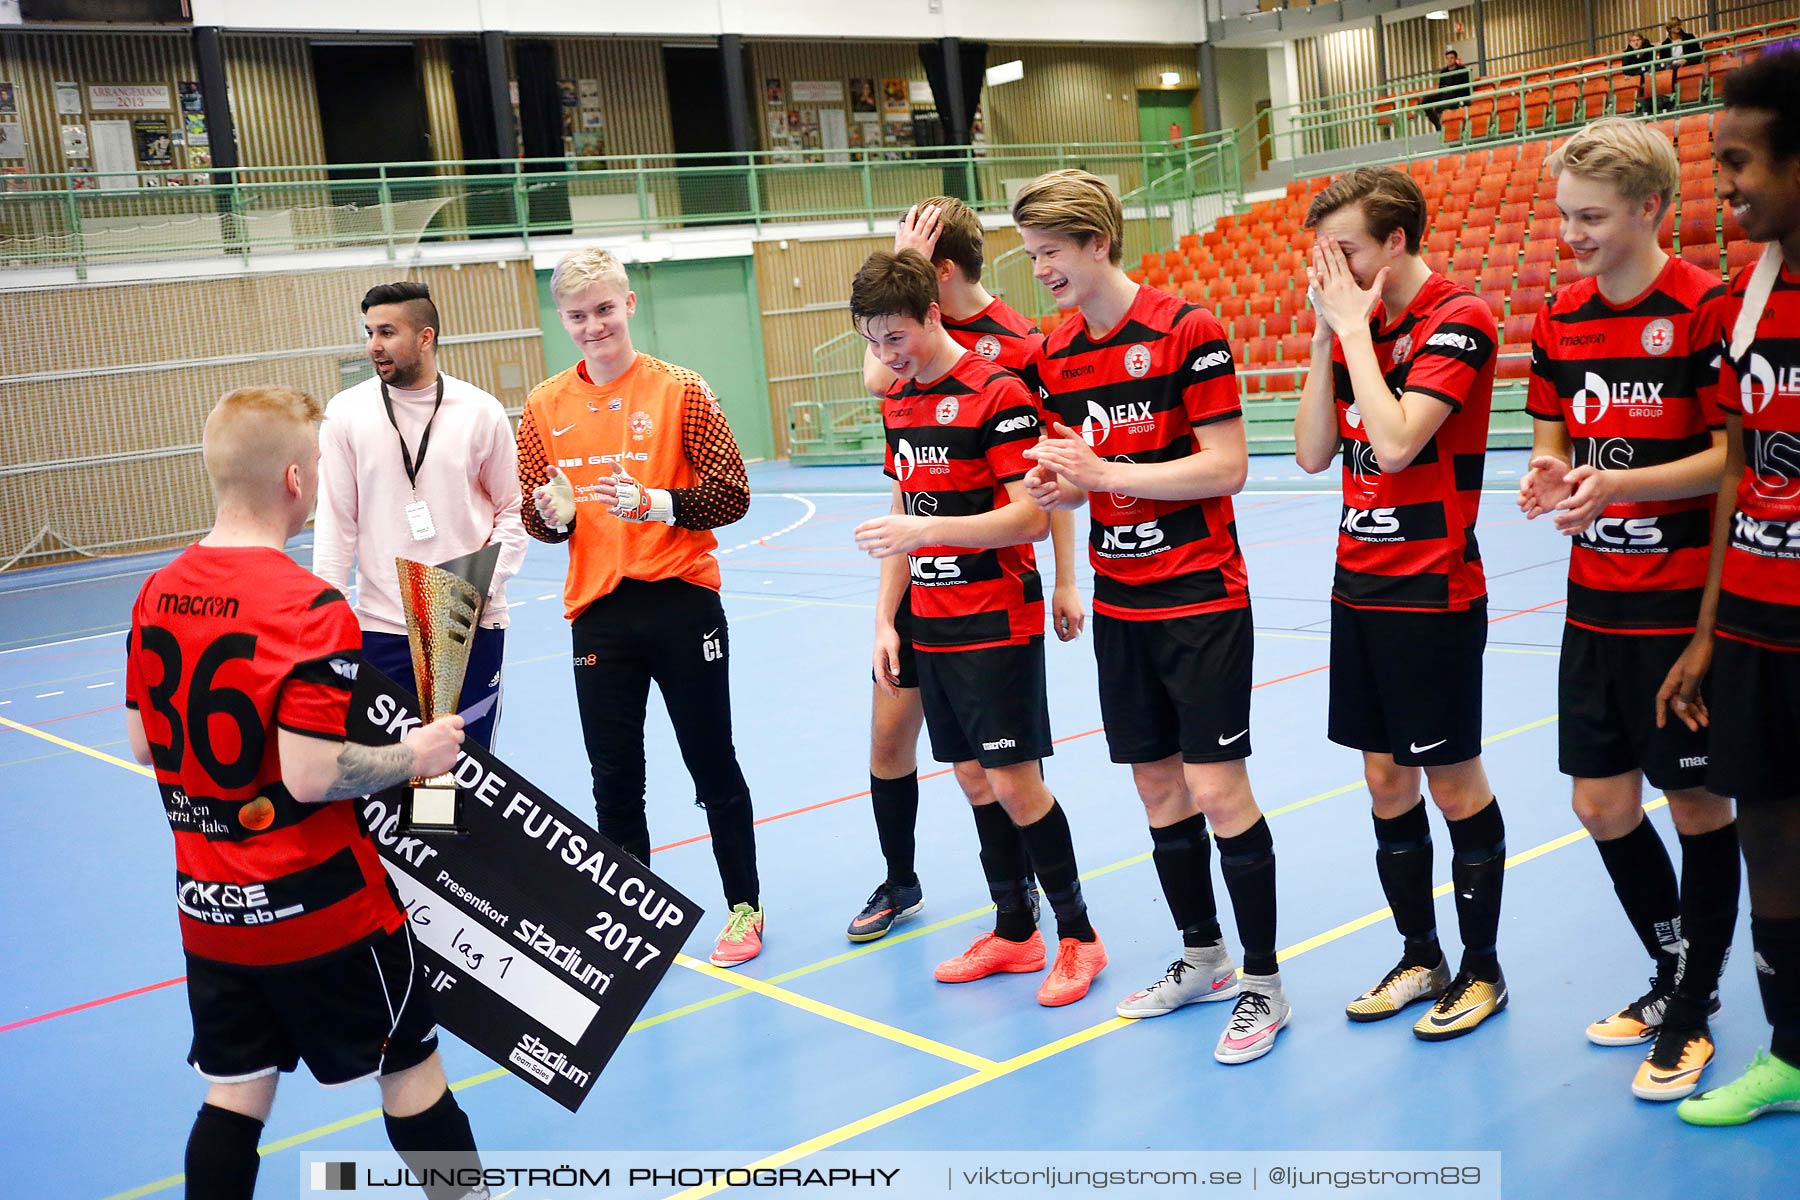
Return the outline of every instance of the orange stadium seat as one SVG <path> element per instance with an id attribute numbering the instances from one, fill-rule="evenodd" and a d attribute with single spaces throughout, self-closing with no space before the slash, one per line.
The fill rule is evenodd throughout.
<path id="1" fill-rule="evenodd" d="M 1203 306 L 1207 301 L 1207 296 L 1203 285 L 1193 281 L 1181 283 L 1181 296 L 1186 302 Z"/>
<path id="2" fill-rule="evenodd" d="M 1308 361 L 1310 354 L 1311 330 L 1286 335 L 1279 339 L 1279 356 L 1283 361 L 1302 363 Z"/>
<path id="3" fill-rule="evenodd" d="M 1515 288 L 1544 290 L 1549 287 L 1551 269 L 1555 259 L 1533 261 L 1527 260 L 1518 265 L 1515 280 Z"/>
<path id="4" fill-rule="evenodd" d="M 1222 322 L 1227 322 L 1235 318 L 1243 316 L 1247 311 L 1247 299 L 1243 296 L 1230 296 L 1219 300 L 1216 314 Z"/>
<path id="5" fill-rule="evenodd" d="M 1261 335 L 1261 317 L 1256 314 L 1245 313 L 1231 318 L 1227 325 L 1230 335 L 1234 340 L 1241 341 Z"/>
<path id="6" fill-rule="evenodd" d="M 1683 259 L 1716 274 L 1720 272 L 1722 256 L 1716 242 L 1682 247 L 1680 255 Z"/>
<path id="7" fill-rule="evenodd" d="M 1730 242 L 1727 248 L 1727 265 L 1730 274 L 1734 276 L 1751 267 L 1762 255 L 1763 245 L 1743 240 Z"/>
<path id="8" fill-rule="evenodd" d="M 1452 256 L 1452 271 L 1479 271 L 1486 257 L 1486 246 L 1465 246 L 1456 249 Z"/>
<path id="9" fill-rule="evenodd" d="M 1509 264 L 1503 266 L 1487 268 L 1481 272 L 1479 290 L 1485 294 L 1490 292 L 1502 295 L 1511 290 L 1515 279 L 1515 267 Z"/>
<path id="10" fill-rule="evenodd" d="M 1521 109 L 1521 101 L 1520 92 L 1509 85 L 1507 89 L 1498 93 L 1494 101 L 1494 131 L 1502 135 L 1514 133 L 1518 129 Z"/>
<path id="11" fill-rule="evenodd" d="M 1245 350 L 1245 360 L 1248 365 L 1255 366 L 1267 365 L 1275 359 L 1278 347 L 1277 339 L 1261 336 L 1248 339 Z"/>

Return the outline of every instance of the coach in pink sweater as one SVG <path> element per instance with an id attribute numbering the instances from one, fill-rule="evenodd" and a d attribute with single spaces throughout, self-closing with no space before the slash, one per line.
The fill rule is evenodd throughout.
<path id="1" fill-rule="evenodd" d="M 490 747 L 498 713 L 507 608 L 504 585 L 521 567 L 526 549 L 513 432 L 499 400 L 477 387 L 439 372 L 434 358 L 440 318 L 425 283 L 403 282 L 372 287 L 362 301 L 369 356 L 377 375 L 332 397 L 322 429 L 313 572 L 346 592 L 354 561 L 359 582 L 355 610 L 363 629 L 364 659 L 410 693 L 416 691 L 395 566 L 397 556 L 438 564 L 498 543 L 501 549 L 458 704 L 469 736 Z"/>

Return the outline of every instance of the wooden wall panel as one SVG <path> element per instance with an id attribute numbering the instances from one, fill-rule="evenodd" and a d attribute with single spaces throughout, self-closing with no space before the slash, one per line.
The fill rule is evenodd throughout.
<path id="1" fill-rule="evenodd" d="M 241 161 L 247 166 L 323 164 L 325 153 L 308 40 L 302 37 L 228 34 L 223 40 L 223 51 L 237 129 Z"/>
<path id="2" fill-rule="evenodd" d="M 278 382 L 298 386 L 323 402 L 352 379 L 366 376 L 359 301 L 369 286 L 402 277 L 428 282 L 445 320 L 442 368 L 493 393 L 514 413 L 544 372 L 534 276 L 528 260 L 420 267 L 382 266 L 133 284 L 0 291 L 0 325 L 11 331 L 78 327 L 102 332 L 86 340 L 79 371 L 71 371 L 64 338 L 16 337 L 0 378 L 0 443 L 7 447 L 6 464 L 69 464 L 40 471 L 0 475 L 0 566 L 22 553 L 48 528 L 52 541 L 94 548 L 150 543 L 194 534 L 210 520 L 210 498 L 197 450 L 206 412 L 224 391 L 251 383 Z M 131 503 L 79 503 L 83 494 L 133 498 Z"/>
<path id="3" fill-rule="evenodd" d="M 606 154 L 667 154 L 674 149 L 660 42 L 647 39 L 600 38 L 554 38 L 559 78 L 600 80 L 601 109 L 605 114 Z"/>
<path id="4" fill-rule="evenodd" d="M 87 85 L 105 83 L 162 84 L 169 89 L 171 109 L 145 116 L 167 116 L 173 130 L 180 127 L 178 84 L 199 78 L 187 36 L 177 33 L 14 33 L 0 34 L 0 78 L 14 84 L 18 113 L 3 119 L 19 122 L 27 148 L 24 161 L 4 160 L 4 166 L 24 165 L 29 173 L 56 173 L 87 166 L 92 159 L 69 160 L 63 156 L 59 127 L 65 123 L 88 123 L 95 114 L 63 117 L 55 113 L 53 82 L 70 80 L 80 84 L 84 110 L 88 102 Z M 102 119 L 130 118 L 133 113 L 98 113 Z M 179 151 L 175 152 L 172 170 L 186 166 Z"/>
<path id="5" fill-rule="evenodd" d="M 1137 90 L 1161 88 L 1159 76 L 1163 71 L 1176 71 L 1192 87 L 1196 68 L 1196 49 L 1187 46 L 1073 45 L 994 43 L 988 54 L 989 65 L 1019 58 L 1025 66 L 1024 79 L 983 91 L 988 140 L 996 143 L 1065 145 L 1074 142 L 1138 141 Z"/>
<path id="6" fill-rule="evenodd" d="M 1588 28 L 1583 5 L 1555 3 L 1551 0 L 1488 0 L 1484 5 L 1486 47 L 1490 74 L 1505 74 L 1586 56 Z"/>
<path id="7" fill-rule="evenodd" d="M 428 128 L 428 146 L 431 156 L 438 161 L 456 161 L 464 157 L 452 78 L 448 40 L 441 38 L 420 38 L 417 43 L 417 51 L 426 104 Z"/>
<path id="8" fill-rule="evenodd" d="M 1460 22 L 1472 44 L 1475 22 L 1473 5 L 1447 9 L 1451 15 L 1447 21 L 1431 21 L 1422 16 L 1396 22 L 1384 22 L 1384 40 L 1389 82 L 1407 91 L 1435 85 L 1437 73 L 1442 69 L 1444 48 L 1454 39 L 1454 29 Z"/>

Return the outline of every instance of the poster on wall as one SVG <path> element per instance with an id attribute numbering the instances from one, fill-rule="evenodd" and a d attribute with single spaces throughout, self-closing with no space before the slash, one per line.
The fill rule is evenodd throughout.
<path id="1" fill-rule="evenodd" d="M 910 116 L 911 105 L 907 80 L 899 78 L 883 79 L 882 109 L 884 114 L 890 118 L 906 115 Z"/>
<path id="2" fill-rule="evenodd" d="M 138 164 L 147 170 L 163 170 L 172 167 L 173 140 L 170 131 L 168 118 L 164 116 L 134 118 L 131 125 Z M 148 186 L 159 186 L 147 180 Z"/>
<path id="3" fill-rule="evenodd" d="M 204 112 L 204 105 L 202 93 L 199 83 L 195 81 L 183 81 L 178 84 L 180 111 L 186 113 L 199 114 Z"/>
<path id="4" fill-rule="evenodd" d="M 828 151 L 848 149 L 849 145 L 846 113 L 843 108 L 832 107 L 818 110 L 822 148 Z M 848 154 L 826 154 L 825 161 L 839 163 L 848 162 Z"/>
<path id="5" fill-rule="evenodd" d="M 59 130 L 62 151 L 65 158 L 71 160 L 87 160 L 90 156 L 88 138 L 86 127 L 80 124 L 63 124 Z"/>
<path id="6" fill-rule="evenodd" d="M 14 83 L 0 80 L 0 114 L 16 114 L 18 110 L 16 88 Z"/>
<path id="7" fill-rule="evenodd" d="M 135 189 L 140 185 L 136 169 L 136 156 L 131 122 L 120 119 L 94 120 L 90 127 L 90 143 L 97 174 L 97 187 L 106 190 Z"/>
<path id="8" fill-rule="evenodd" d="M 0 174 L 7 176 L 4 189 L 8 192 L 24 192 L 30 190 L 30 181 L 23 177 L 27 174 L 25 166 L 8 166 L 0 170 Z"/>
<path id="9" fill-rule="evenodd" d="M 850 103 L 852 112 L 859 115 L 877 113 L 879 108 L 874 78 L 853 78 L 849 80 L 850 90 Z"/>
<path id="10" fill-rule="evenodd" d="M 209 147 L 196 147 L 190 144 L 185 153 L 186 165 L 191 169 L 211 168 L 212 164 Z M 204 177 L 190 176 L 190 183 L 199 184 L 207 182 Z"/>
<path id="11" fill-rule="evenodd" d="M 844 86 L 841 80 L 797 80 L 792 83 L 791 100 L 798 103 L 823 103 L 840 104 L 844 102 Z"/>
<path id="12" fill-rule="evenodd" d="M 786 113 L 777 111 L 767 113 L 766 120 L 767 148 L 771 150 L 787 149 L 787 130 Z"/>
<path id="13" fill-rule="evenodd" d="M 868 148 L 881 146 L 883 141 L 879 114 L 872 113 L 866 114 L 858 113 L 855 118 L 850 134 L 851 146 Z"/>
<path id="14" fill-rule="evenodd" d="M 23 160 L 26 156 L 26 147 L 21 124 L 16 121 L 0 121 L 0 160 Z"/>
<path id="15" fill-rule="evenodd" d="M 583 109 L 596 109 L 600 107 L 600 81 L 596 79 L 579 79 L 578 84 L 579 107 Z"/>
<path id="16" fill-rule="evenodd" d="M 73 81 L 54 81 L 53 86 L 54 108 L 57 115 L 69 115 L 80 116 L 83 112 L 80 94 L 80 83 Z"/>
<path id="17" fill-rule="evenodd" d="M 204 114 L 184 111 L 182 132 L 187 146 L 194 147 L 209 147 L 209 137 Z"/>
<path id="18" fill-rule="evenodd" d="M 173 108 L 169 87 L 162 84 L 90 84 L 88 88 L 90 110 L 97 112 L 143 111 L 156 112 L 170 112 Z"/>
<path id="19" fill-rule="evenodd" d="M 935 108 L 935 101 L 928 81 L 913 80 L 908 83 L 908 97 L 912 108 L 922 106 Z"/>
<path id="20" fill-rule="evenodd" d="M 764 85 L 765 104 L 769 107 L 784 107 L 786 102 L 784 86 L 781 80 L 776 78 L 766 78 Z"/>

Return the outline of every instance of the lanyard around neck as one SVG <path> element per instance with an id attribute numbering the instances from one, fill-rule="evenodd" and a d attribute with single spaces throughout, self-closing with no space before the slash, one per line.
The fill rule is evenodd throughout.
<path id="1" fill-rule="evenodd" d="M 399 430 L 387 384 L 381 380 L 380 390 L 387 416 L 394 428 L 399 439 L 405 469 L 411 486 L 416 490 L 416 478 L 425 461 L 431 428 L 442 402 L 444 394 L 443 374 L 437 376 L 435 401 L 431 416 L 427 420 L 419 442 L 416 462 L 406 443 L 403 433 Z"/>

